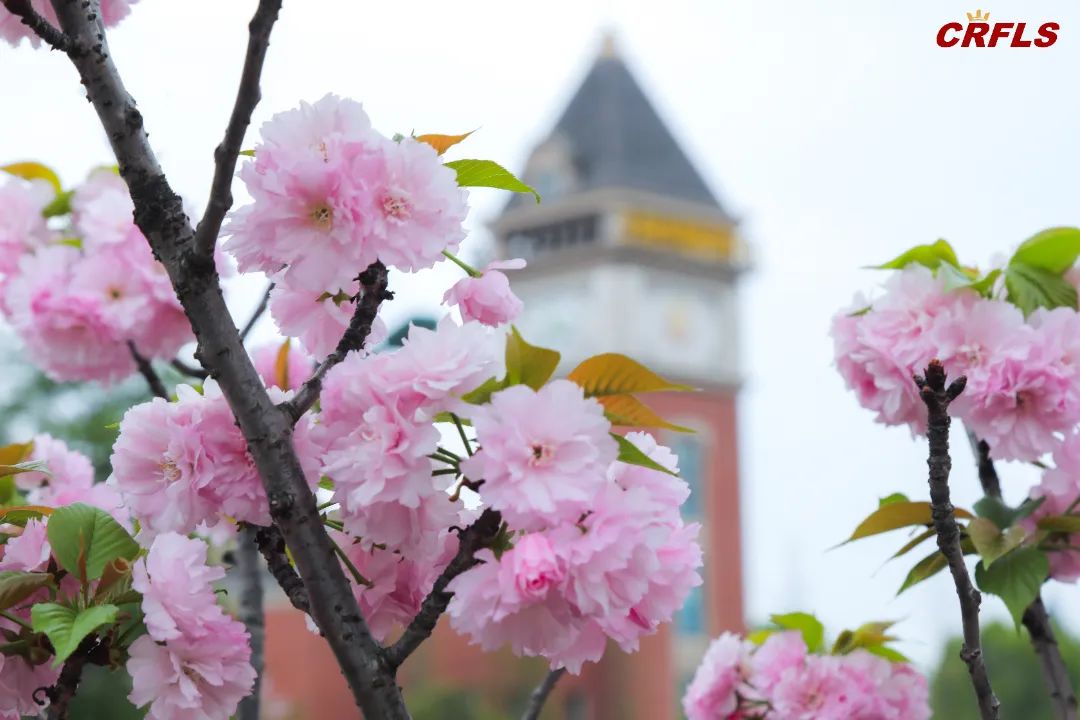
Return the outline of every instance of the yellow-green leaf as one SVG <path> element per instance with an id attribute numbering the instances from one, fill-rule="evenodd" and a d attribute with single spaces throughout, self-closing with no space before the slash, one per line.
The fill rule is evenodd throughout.
<path id="1" fill-rule="evenodd" d="M 487 187 L 508 190 L 514 192 L 533 194 L 538 204 L 541 200 L 540 196 L 535 189 L 521 181 L 509 171 L 495 162 L 487 160 L 465 159 L 444 163 L 456 172 L 458 185 L 462 187 Z"/>
<path id="2" fill-rule="evenodd" d="M 934 575 L 943 569 L 948 564 L 945 557 L 940 551 L 936 551 L 921 560 L 910 570 L 897 594 L 903 593 L 907 589 Z"/>
<path id="3" fill-rule="evenodd" d="M 540 389 L 553 375 L 560 361 L 560 352 L 528 344 L 522 337 L 516 327 L 512 326 L 507 338 L 506 353 L 506 386 L 524 384 L 536 390 Z"/>
<path id="4" fill-rule="evenodd" d="M 40 163 L 28 161 L 10 164 L 4 166 L 0 166 L 0 170 L 4 171 L 15 176 L 28 180 L 45 180 L 52 186 L 56 193 L 62 192 L 62 186 L 58 175 L 50 168 Z"/>
<path id="5" fill-rule="evenodd" d="M 814 615 L 803 612 L 795 612 L 791 613 L 770 615 L 770 620 L 775 624 L 785 629 L 800 631 L 808 650 L 812 653 L 817 651 L 821 648 L 824 638 L 824 626 Z"/>
<path id="6" fill-rule="evenodd" d="M 415 140 L 429 145 L 435 149 L 438 155 L 444 154 L 448 149 L 461 142 L 471 135 L 475 131 L 471 131 L 466 133 L 458 135 L 432 134 L 426 134 L 415 137 Z"/>
<path id="7" fill-rule="evenodd" d="M 25 443 L 15 443 L 0 448 L 0 465 L 15 465 L 27 459 L 33 451 L 33 441 Z"/>
<path id="8" fill-rule="evenodd" d="M 881 506 L 861 522 L 846 542 L 850 542 L 859 539 L 905 527 L 932 524 L 932 512 L 931 503 L 924 501 L 908 502 L 894 502 Z M 968 519 L 972 517 L 968 511 L 960 508 L 954 508 L 954 514 L 955 518 Z"/>
<path id="9" fill-rule="evenodd" d="M 935 529 L 931 527 L 918 534 L 910 540 L 889 558 L 892 559 L 902 556 L 926 540 L 934 536 L 936 533 Z"/>
<path id="10" fill-rule="evenodd" d="M 662 377 L 641 364 L 624 355 L 615 353 L 605 353 L 588 358 L 568 374 L 568 378 L 582 387 L 587 397 L 597 397 L 659 391 L 693 391 L 693 387 L 673 382 Z"/>
<path id="11" fill-rule="evenodd" d="M 1051 532 L 1070 533 L 1068 534 L 1080 533 L 1080 516 L 1072 515 L 1054 515 L 1041 518 L 1037 521 L 1037 526 L 1041 529 Z"/>
<path id="12" fill-rule="evenodd" d="M 693 433 L 692 429 L 671 423 L 659 416 L 656 412 L 632 395 L 611 395 L 596 398 L 604 408 L 606 416 L 613 425 L 632 427 L 651 427 L 667 429 L 679 432 Z"/>
<path id="13" fill-rule="evenodd" d="M 991 520 L 982 517 L 978 517 L 971 520 L 966 529 L 967 533 L 970 537 L 985 566 L 989 568 L 993 562 L 1021 544 L 1026 537 L 1026 532 L 1020 526 L 1013 526 L 1003 531 Z"/>
<path id="14" fill-rule="evenodd" d="M 55 510 L 51 507 L 39 505 L 25 505 L 21 506 L 13 506 L 0 509 L 0 523 L 11 524 L 21 526 L 25 526 L 28 520 L 33 519 L 37 519 L 50 516 Z"/>
<path id="15" fill-rule="evenodd" d="M 89 607 L 81 611 L 55 603 L 38 603 L 31 608 L 31 621 L 34 630 L 47 635 L 55 650 L 54 668 L 59 667 L 78 647 L 82 640 L 102 626 L 112 624 L 116 619 L 119 609 L 113 605 L 100 605 Z"/>

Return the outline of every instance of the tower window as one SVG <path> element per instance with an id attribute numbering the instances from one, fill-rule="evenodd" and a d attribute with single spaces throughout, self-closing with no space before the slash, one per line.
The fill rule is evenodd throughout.
<path id="1" fill-rule="evenodd" d="M 528 259 L 536 256 L 581 244 L 591 243 L 596 239 L 599 220 L 598 215 L 588 215 L 539 226 L 516 230 L 509 235 L 507 241 L 507 255 L 515 257 L 521 257 Z"/>

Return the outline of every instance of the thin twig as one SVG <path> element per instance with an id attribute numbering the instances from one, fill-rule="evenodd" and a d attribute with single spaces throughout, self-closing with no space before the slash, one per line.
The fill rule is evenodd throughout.
<path id="1" fill-rule="evenodd" d="M 189 365 L 177 358 L 172 360 L 169 364 L 177 371 L 194 379 L 203 380 L 207 378 L 208 374 L 206 370 Z"/>
<path id="2" fill-rule="evenodd" d="M 401 636 L 385 653 L 386 661 L 390 667 L 396 669 L 430 636 L 453 595 L 445 589 L 454 578 L 477 564 L 474 553 L 491 543 L 498 533 L 502 522 L 501 514 L 489 508 L 471 525 L 460 533 L 458 550 L 454 557 L 436 580 L 432 589 L 423 602 L 419 613 L 415 616 Z"/>
<path id="3" fill-rule="evenodd" d="M 1040 593 L 1022 614 L 1022 623 L 1028 631 L 1035 654 L 1039 660 L 1042 673 L 1051 701 L 1055 720 L 1078 720 L 1078 704 L 1070 675 L 1058 644 L 1046 609 Z M 969 429 L 967 434 L 976 458 L 980 483 L 986 496 L 1001 499 L 1000 481 L 994 463 L 989 454 L 990 449 L 987 442 L 980 439 Z"/>
<path id="4" fill-rule="evenodd" d="M 275 283 L 270 283 L 264 293 L 260 302 L 243 328 L 240 332 L 241 339 L 245 340 L 267 309 L 271 294 L 275 286 Z"/>
<path id="5" fill-rule="evenodd" d="M 928 408 L 929 481 L 933 523 L 937 534 L 938 547 L 948 562 L 960 604 L 963 629 L 963 645 L 960 656 L 967 664 L 983 720 L 998 720 L 1000 704 L 993 691 L 982 654 L 979 621 L 980 594 L 973 585 L 966 567 L 948 484 L 951 465 L 949 450 L 949 430 L 951 421 L 948 412 L 949 404 L 962 393 L 967 379 L 962 375 L 946 387 L 946 372 L 939 360 L 932 360 L 926 369 L 925 376 L 915 378 L 923 401 Z"/>
<path id="6" fill-rule="evenodd" d="M 238 573 L 241 585 L 239 615 L 249 634 L 251 651 L 250 663 L 255 671 L 255 682 L 251 693 L 241 701 L 237 714 L 238 720 L 259 720 L 261 680 L 264 663 L 265 629 L 264 596 L 262 568 L 259 549 L 256 542 L 257 528 L 249 525 L 241 528 L 236 556 Z"/>
<path id="7" fill-rule="evenodd" d="M 319 366 L 291 400 L 284 402 L 280 406 L 288 415 L 295 422 L 315 404 L 321 391 L 322 382 L 328 372 L 345 358 L 348 353 L 362 348 L 369 334 L 382 302 L 393 297 L 387 289 L 387 270 L 383 263 L 376 261 L 361 273 L 359 277 L 361 292 L 356 299 L 356 307 L 349 325 L 334 351 Z"/>
<path id="8" fill-rule="evenodd" d="M 271 32 L 281 10 L 282 0 L 259 0 L 258 8 L 249 24 L 249 38 L 245 60 L 234 106 L 223 140 L 215 149 L 215 171 L 206 210 L 196 230 L 194 247 L 197 254 L 208 256 L 212 254 L 225 216 L 233 202 L 231 187 L 238 157 L 253 111 L 262 97 L 259 84 Z"/>
<path id="9" fill-rule="evenodd" d="M 156 396 L 168 400 L 169 396 L 167 391 L 163 383 L 151 363 L 147 358 L 140 354 L 134 342 L 129 340 L 127 343 L 130 353 L 140 373 L 145 379 L 151 391 Z"/>
<path id="10" fill-rule="evenodd" d="M 548 672 L 544 679 L 534 690 L 530 697 L 529 703 L 524 714 L 522 716 L 522 720 L 538 720 L 539 717 L 545 703 L 557 682 L 566 672 L 565 668 L 558 668 Z"/>
<path id="11" fill-rule="evenodd" d="M 304 613 L 310 614 L 310 601 L 306 587 L 294 569 L 287 555 L 285 541 L 277 526 L 257 527 L 254 537 L 257 548 L 266 561 L 269 571 L 294 607 Z"/>
<path id="12" fill-rule="evenodd" d="M 2 3 L 7 10 L 19 18 L 22 23 L 31 29 L 34 33 L 48 44 L 52 49 L 67 52 L 70 42 L 69 38 L 51 24 L 32 7 L 30 0 L 2 0 Z"/>

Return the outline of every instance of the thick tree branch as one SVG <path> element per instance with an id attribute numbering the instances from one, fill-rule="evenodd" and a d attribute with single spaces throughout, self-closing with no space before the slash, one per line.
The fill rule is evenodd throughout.
<path id="1" fill-rule="evenodd" d="M 522 716 L 522 720 L 538 720 L 547 699 L 558 681 L 566 672 L 565 668 L 559 668 L 550 671 L 539 685 L 534 690 L 530 697 L 529 703 L 524 714 Z"/>
<path id="2" fill-rule="evenodd" d="M 68 51 L 105 130 L 134 203 L 136 223 L 148 239 L 156 257 L 162 261 L 193 328 L 199 345 L 198 358 L 219 384 L 244 435 L 267 492 L 272 517 L 287 542 L 309 596 L 312 615 L 331 648 L 364 716 L 384 720 L 406 720 L 409 716 L 396 683 L 363 617 L 317 512 L 315 497 L 309 488 L 292 443 L 292 419 L 273 404 L 252 365 L 226 306 L 212 257 L 195 252 L 194 233 L 180 199 L 168 183 L 152 149 L 135 102 L 124 87 L 111 56 L 96 2 L 81 0 L 52 0 L 64 32 L 73 40 Z"/>
<path id="3" fill-rule="evenodd" d="M 134 342 L 129 340 L 127 343 L 130 353 L 136 365 L 139 372 L 145 379 L 152 393 L 156 396 L 168 400 L 169 396 L 167 390 L 150 362 L 147 358 L 140 354 Z"/>
<path id="4" fill-rule="evenodd" d="M 261 98 L 260 79 L 272 29 L 278 17 L 282 4 L 282 0 L 259 0 L 258 8 L 249 24 L 249 40 L 240 82 L 233 110 L 223 139 L 215 151 L 215 170 L 207 207 L 195 234 L 195 252 L 206 257 L 212 256 L 223 221 L 233 202 L 231 187 L 241 146 L 253 112 Z"/>
<path id="5" fill-rule="evenodd" d="M 66 52 L 70 43 L 67 37 L 33 9 L 30 0 L 1 0 L 4 7 L 15 16 L 53 49 Z"/>
<path id="6" fill-rule="evenodd" d="M 489 545 L 496 537 L 502 523 L 501 514 L 489 508 L 471 525 L 460 533 L 458 550 L 454 557 L 436 580 L 432 589 L 423 602 L 420 611 L 413 619 L 398 640 L 386 650 L 386 660 L 390 667 L 396 670 L 431 634 L 453 595 L 445 589 L 454 578 L 477 564 L 475 553 L 480 549 Z"/>
<path id="7" fill-rule="evenodd" d="M 361 273 L 359 277 L 361 293 L 354 299 L 356 306 L 349 325 L 334 351 L 321 363 L 308 380 L 304 383 L 291 400 L 282 403 L 281 407 L 295 422 L 314 405 L 320 394 L 323 380 L 327 372 L 342 361 L 349 352 L 363 348 L 382 301 L 391 299 L 393 295 L 387 289 L 388 272 L 383 263 L 376 261 Z"/>
<path id="8" fill-rule="evenodd" d="M 259 720 L 260 712 L 261 681 L 264 664 L 265 626 L 263 581 L 260 553 L 256 543 L 257 529 L 251 525 L 241 528 L 236 556 L 238 573 L 241 585 L 240 598 L 240 618 L 250 634 L 251 656 L 251 664 L 257 674 L 252 693 L 241 701 L 237 715 L 238 720 Z"/>
<path id="9" fill-rule="evenodd" d="M 1050 619 L 1040 594 L 1023 613 L 1022 622 L 1027 630 L 1040 666 L 1050 697 L 1055 720 L 1078 720 L 1078 703 L 1069 673 L 1051 625 Z M 1001 499 L 1000 481 L 994 464 L 989 454 L 989 444 L 979 439 L 974 433 L 968 430 L 967 434 L 977 461 L 979 478 L 985 495 Z"/>
<path id="10" fill-rule="evenodd" d="M 275 286 L 275 283 L 270 283 L 264 293 L 260 302 L 243 328 L 240 332 L 241 338 L 245 340 L 267 309 L 271 294 Z"/>
<path id="11" fill-rule="evenodd" d="M 286 545 L 280 531 L 274 526 L 257 528 L 254 537 L 257 548 L 266 561 L 268 569 L 294 607 L 306 614 L 310 614 L 310 602 L 307 591 L 302 581 L 293 568 L 286 553 Z"/>
<path id="12" fill-rule="evenodd" d="M 928 408 L 929 480 L 933 522 L 937 535 L 938 546 L 948 563 L 959 599 L 963 629 L 963 645 L 960 656 L 967 664 L 983 720 L 996 720 L 999 716 L 999 702 L 992 689 L 982 654 L 979 621 L 980 594 L 972 584 L 965 562 L 960 542 L 960 531 L 955 519 L 948 482 L 951 469 L 951 458 L 949 452 L 949 430 L 951 421 L 948 412 L 949 404 L 962 393 L 967 380 L 962 375 L 946 387 L 946 372 L 939 360 L 931 360 L 924 377 L 915 377 L 922 399 Z"/>

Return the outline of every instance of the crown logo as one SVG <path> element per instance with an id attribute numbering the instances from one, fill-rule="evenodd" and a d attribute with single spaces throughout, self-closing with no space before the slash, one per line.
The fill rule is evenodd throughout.
<path id="1" fill-rule="evenodd" d="M 978 9 L 975 13 L 967 12 L 966 14 L 969 22 L 985 22 L 989 20 L 990 15 L 989 11 L 984 14 L 981 9 Z"/>

